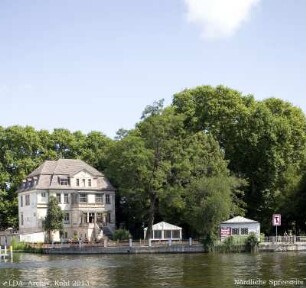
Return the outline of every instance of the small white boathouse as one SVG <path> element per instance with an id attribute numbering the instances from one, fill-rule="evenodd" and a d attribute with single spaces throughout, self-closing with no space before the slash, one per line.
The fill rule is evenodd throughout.
<path id="1" fill-rule="evenodd" d="M 237 216 L 221 223 L 220 226 L 220 236 L 221 240 L 223 240 L 227 237 L 232 236 L 247 236 L 252 233 L 254 233 L 257 237 L 259 241 L 260 239 L 260 223 L 257 221 L 242 217 L 243 216 Z"/>

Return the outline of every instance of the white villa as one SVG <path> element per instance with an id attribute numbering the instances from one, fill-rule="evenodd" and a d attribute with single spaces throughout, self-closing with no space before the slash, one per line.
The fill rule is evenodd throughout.
<path id="1" fill-rule="evenodd" d="M 57 231 L 52 238 L 56 241 L 63 239 L 71 239 L 75 238 L 92 241 L 98 240 L 102 238 L 103 234 L 109 234 L 113 232 L 115 228 L 115 190 L 102 173 L 84 162 L 80 160 L 64 159 L 60 159 L 56 161 L 46 161 L 40 166 L 26 177 L 18 191 L 19 225 L 20 240 L 27 242 L 44 242 L 46 239 L 46 234 L 43 229 L 43 222 L 46 216 L 49 197 L 54 195 L 57 199 L 60 206 L 64 213 L 64 230 L 61 236 Z"/>

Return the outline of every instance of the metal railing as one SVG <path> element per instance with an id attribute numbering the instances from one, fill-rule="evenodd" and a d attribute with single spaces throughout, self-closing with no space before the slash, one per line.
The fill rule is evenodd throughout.
<path id="1" fill-rule="evenodd" d="M 78 247 L 76 246 L 83 247 L 127 247 L 131 246 L 136 247 L 152 247 L 183 246 L 192 246 L 203 245 L 197 240 L 171 240 L 173 241 L 165 240 L 159 240 L 151 241 L 151 243 L 147 240 L 140 239 L 142 240 L 132 240 L 134 241 L 128 240 L 117 241 L 107 240 L 103 240 L 99 242 L 91 242 L 77 241 L 65 242 L 61 243 L 57 242 L 48 244 L 38 243 L 30 243 L 31 247 L 36 248 L 61 248 Z"/>
<path id="2" fill-rule="evenodd" d="M 288 236 L 268 236 L 264 237 L 262 242 L 283 243 L 291 243 L 302 242 L 306 242 L 306 236 L 301 236 L 292 235 Z"/>

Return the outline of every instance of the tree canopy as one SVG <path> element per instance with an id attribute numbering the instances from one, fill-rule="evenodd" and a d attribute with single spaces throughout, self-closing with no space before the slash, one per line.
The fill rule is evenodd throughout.
<path id="1" fill-rule="evenodd" d="M 306 216 L 304 207 L 306 203 L 306 121 L 304 113 L 300 109 L 285 101 L 275 98 L 258 101 L 251 95 L 243 95 L 238 91 L 222 86 L 201 86 L 191 89 L 186 89 L 174 95 L 172 104 L 165 108 L 161 99 L 146 107 L 139 122 L 131 130 L 119 129 L 114 141 L 96 130 L 84 135 L 81 131 L 74 132 L 61 128 L 56 128 L 52 132 L 45 130 L 36 130 L 32 127 L 11 126 L 6 128 L 0 127 L 0 229 L 18 226 L 17 190 L 23 179 L 44 161 L 62 158 L 80 158 L 105 174 L 116 188 L 117 225 L 129 230 L 135 236 L 140 236 L 144 226 L 148 226 L 148 236 L 155 221 L 164 220 L 183 226 L 185 232 L 194 235 L 214 235 L 219 222 L 231 216 L 244 214 L 248 217 L 260 222 L 264 232 L 269 233 L 271 226 L 271 217 L 273 213 L 281 213 L 284 224 L 281 228 L 299 233 L 306 232 Z"/>
<path id="2" fill-rule="evenodd" d="M 295 169 L 294 175 L 298 175 L 301 170 L 301 164 L 305 156 L 306 133 L 306 123 L 305 116 L 301 110 L 287 102 L 274 98 L 270 98 L 263 101 L 256 101 L 252 95 L 243 96 L 240 92 L 221 86 L 214 87 L 208 86 L 203 86 L 192 89 L 188 89 L 174 95 L 173 104 L 177 113 L 186 115 L 185 127 L 195 132 L 200 131 L 207 131 L 213 135 L 224 151 L 225 157 L 229 162 L 229 169 L 235 174 L 248 180 L 249 186 L 245 191 L 245 200 L 247 204 L 247 215 L 260 221 L 266 229 L 270 226 L 271 216 L 279 208 L 279 200 L 285 189 L 294 179 L 288 176 L 289 170 Z"/>
<path id="3" fill-rule="evenodd" d="M 224 159 L 224 155 L 218 144 L 211 135 L 203 132 L 190 133 L 184 127 L 184 114 L 176 115 L 172 107 L 159 110 L 147 107 L 145 111 L 154 111 L 150 114 L 146 113 L 144 120 L 137 124 L 136 128 L 118 142 L 114 144 L 109 154 L 110 158 L 107 167 L 106 172 L 117 186 L 119 194 L 124 200 L 122 207 L 128 217 L 135 211 L 139 211 L 139 219 L 134 218 L 136 222 L 144 222 L 148 224 L 147 236 L 151 237 L 153 223 L 155 218 L 160 219 L 175 220 L 181 224 L 189 223 L 184 214 L 189 196 L 187 191 L 192 183 L 197 179 L 221 176 L 225 179 L 229 179 L 228 163 Z M 228 198 L 229 203 L 223 204 L 232 207 L 232 198 Z M 228 217 L 233 210 L 229 209 L 226 214 Z"/>

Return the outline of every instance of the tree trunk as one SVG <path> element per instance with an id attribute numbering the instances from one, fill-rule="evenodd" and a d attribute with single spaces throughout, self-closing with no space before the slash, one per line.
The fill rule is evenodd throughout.
<path id="1" fill-rule="evenodd" d="M 51 243 L 52 243 L 52 237 L 53 239 L 52 235 L 52 231 L 50 230 L 47 231 L 48 238 L 48 242 Z"/>
<path id="2" fill-rule="evenodd" d="M 147 230 L 146 237 L 147 240 L 153 237 L 153 232 L 152 227 L 154 223 L 155 207 L 156 197 L 156 193 L 153 191 L 151 191 L 150 194 L 150 204 L 149 215 L 148 226 Z"/>

